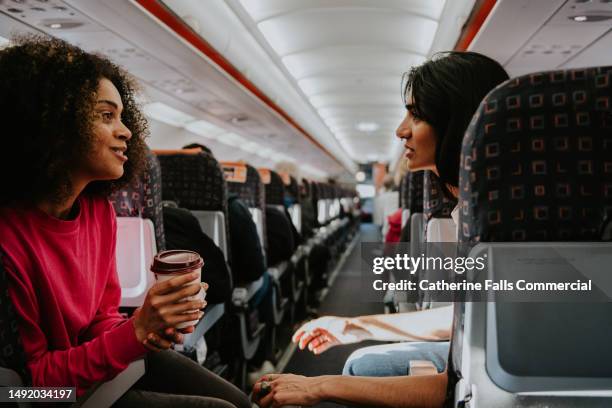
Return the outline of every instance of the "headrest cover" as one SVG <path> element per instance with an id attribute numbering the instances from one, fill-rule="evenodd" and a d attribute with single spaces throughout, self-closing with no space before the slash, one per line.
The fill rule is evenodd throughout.
<path id="1" fill-rule="evenodd" d="M 145 170 L 142 176 L 136 178 L 128 185 L 112 194 L 109 199 L 115 210 L 116 215 L 122 217 L 139 217 L 150 219 L 154 225 L 157 250 L 162 251 L 165 247 L 165 238 L 163 220 L 162 197 L 162 181 L 160 164 L 157 158 L 151 151 L 147 149 Z"/>
<path id="2" fill-rule="evenodd" d="M 461 202 L 460 239 L 467 242 L 490 241 L 582 241 L 599 240 L 605 222 L 612 214 L 612 67 L 535 73 L 512 79 L 494 89 L 482 102 L 469 127 L 463 142 L 460 175 L 460 198 Z"/>
<path id="3" fill-rule="evenodd" d="M 246 183 L 247 179 L 247 167 L 245 163 L 220 162 L 224 175 L 226 182 L 239 183 Z"/>
<path id="4" fill-rule="evenodd" d="M 214 211 L 221 211 L 227 214 L 227 189 L 222 169 L 216 159 L 210 154 L 198 151 L 195 155 L 190 153 L 184 154 L 182 150 L 176 153 L 157 155 L 162 168 L 162 187 L 163 199 L 174 201 L 181 207 L 191 210 Z"/>
<path id="5" fill-rule="evenodd" d="M 427 219 L 436 218 L 450 218 L 451 213 L 457 204 L 457 200 L 450 195 L 447 188 L 443 186 L 436 175 L 432 171 L 426 170 L 424 173 L 424 178 L 423 207 L 424 213 Z"/>
<path id="6" fill-rule="evenodd" d="M 264 187 L 259 172 L 252 166 L 242 163 L 246 169 L 246 183 L 239 183 L 233 182 L 227 183 L 228 191 L 232 194 L 234 194 L 240 198 L 248 207 L 261 209 L 263 211 L 265 208 L 265 196 Z"/>
<path id="7" fill-rule="evenodd" d="M 260 169 L 260 174 L 268 178 L 268 182 L 265 186 L 266 204 L 271 205 L 284 205 L 284 201 L 285 187 L 282 179 L 280 175 L 276 172 L 272 170 L 266 169 Z"/>
<path id="8" fill-rule="evenodd" d="M 262 183 L 266 185 L 270 183 L 271 179 L 271 172 L 269 169 L 261 168 L 257 170 L 258 171 L 260 175 L 262 182 Z"/>
<path id="9" fill-rule="evenodd" d="M 424 177 L 424 171 L 417 171 L 413 172 L 408 172 L 405 178 L 406 182 L 406 186 L 405 187 L 407 191 L 404 192 L 405 199 L 404 208 L 409 209 L 411 214 L 420 213 L 424 212 L 423 211 Z"/>

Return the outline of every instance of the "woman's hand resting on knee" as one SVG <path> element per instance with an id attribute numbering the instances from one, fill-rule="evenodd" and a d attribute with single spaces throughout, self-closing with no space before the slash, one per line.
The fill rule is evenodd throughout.
<path id="1" fill-rule="evenodd" d="M 184 322 L 201 319 L 204 313 L 199 310 L 205 308 L 206 302 L 199 299 L 190 301 L 177 302 L 187 297 L 196 295 L 202 288 L 201 284 L 184 285 L 196 278 L 198 274 L 185 274 L 153 285 L 148 292 L 142 307 L 138 308 L 135 312 L 134 326 L 137 339 L 151 350 L 158 351 L 170 348 L 172 344 L 182 342 L 183 333 L 189 333 L 194 330 L 193 326 L 179 330 L 175 327 Z M 195 310 L 195 312 L 187 313 L 186 312 Z"/>
<path id="2" fill-rule="evenodd" d="M 295 333 L 292 339 L 293 343 L 298 343 L 299 348 L 303 350 L 307 347 L 311 351 L 315 354 L 320 354 L 332 347 L 337 345 L 354 343 L 369 339 L 372 335 L 367 329 L 357 323 L 354 319 L 330 316 L 326 316 L 311 321 L 301 326 Z"/>
<path id="3" fill-rule="evenodd" d="M 260 408 L 274 407 L 274 408 L 288 405 L 311 406 L 316 404 L 322 401 L 321 392 L 322 377 L 307 377 L 290 374 L 269 374 L 261 378 L 253 387 L 252 399 Z"/>

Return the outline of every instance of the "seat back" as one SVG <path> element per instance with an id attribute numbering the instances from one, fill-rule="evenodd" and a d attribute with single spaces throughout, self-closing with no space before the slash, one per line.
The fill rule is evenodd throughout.
<path id="1" fill-rule="evenodd" d="M 236 194 L 248 207 L 253 217 L 253 220 L 257 228 L 258 234 L 265 251 L 267 248 L 267 242 L 265 230 L 265 213 L 266 197 L 265 188 L 258 170 L 245 163 L 221 162 L 226 177 L 228 190 L 230 194 Z"/>
<path id="2" fill-rule="evenodd" d="M 120 306 L 125 307 L 139 307 L 143 304 L 147 291 L 155 282 L 154 274 L 150 272 L 150 267 L 157 250 L 153 224 L 151 220 L 138 217 L 117 217 L 117 247 L 116 251 L 117 261 L 117 270 L 122 291 Z"/>
<path id="3" fill-rule="evenodd" d="M 408 172 L 402 181 L 404 185 L 402 193 L 399 195 L 402 202 L 402 228 L 406 227 L 406 228 L 410 229 L 410 225 L 409 225 L 412 215 L 417 214 L 423 214 L 423 193 L 424 189 L 423 182 L 423 171 L 417 171 L 413 172 Z"/>
<path id="4" fill-rule="evenodd" d="M 258 171 L 264 185 L 265 197 L 266 205 L 284 206 L 285 187 L 281 176 L 275 171 L 265 168 L 260 168 Z"/>
<path id="5" fill-rule="evenodd" d="M 145 170 L 142 176 L 133 181 L 127 186 L 111 195 L 109 199 L 113 205 L 117 217 L 139 217 L 151 220 L 154 227 L 156 249 L 160 251 L 165 249 L 165 242 L 162 205 L 162 195 L 161 191 L 162 187 L 161 166 L 156 156 L 151 151 L 147 149 L 147 154 Z"/>
<path id="6" fill-rule="evenodd" d="M 117 218 L 117 246 L 116 253 L 118 274 L 122 292 L 120 306 L 125 307 L 138 307 L 142 305 L 147 291 L 154 283 L 154 276 L 149 270 L 153 258 L 158 250 L 165 250 L 165 240 L 163 222 L 161 185 L 161 168 L 156 156 L 148 149 L 145 170 L 143 175 L 112 195 L 109 199 L 113 205 Z"/>
<path id="7" fill-rule="evenodd" d="M 228 209 L 227 188 L 223 171 L 218 161 L 210 154 L 197 149 L 184 149 L 182 150 L 159 150 L 155 151 L 162 168 L 162 183 L 163 199 L 173 201 L 180 207 L 187 208 L 197 219 L 203 232 L 210 237 L 222 251 L 227 262 L 231 255 L 231 250 L 228 244 L 230 237 L 227 219 Z M 195 345 L 210 328 L 219 321 L 225 312 L 225 305 L 221 303 L 208 308 L 203 319 L 198 322 L 193 333 L 185 335 L 183 349 L 187 351 L 192 350 Z"/>
<path id="8" fill-rule="evenodd" d="M 319 204 L 321 193 L 321 189 L 319 184 L 315 181 L 310 181 L 308 185 L 309 187 L 311 203 L 314 210 L 314 214 L 315 226 L 324 224 L 325 217 L 326 211 L 324 204 L 321 207 Z M 319 211 L 322 210 L 322 213 Z"/>
<path id="9" fill-rule="evenodd" d="M 227 243 L 229 239 L 229 229 L 227 221 L 227 188 L 222 168 L 213 156 L 198 149 L 185 149 L 181 150 L 160 150 L 155 152 L 160 162 L 162 169 L 162 183 L 163 199 L 176 202 L 178 206 L 189 209 L 198 220 L 203 232 L 209 236 L 222 249 L 227 261 L 231 252 Z"/>
<path id="10" fill-rule="evenodd" d="M 509 80 L 492 91 L 481 104 L 470 125 L 463 142 L 460 175 L 460 240 L 475 247 L 471 256 L 486 252 L 497 261 L 487 277 L 515 276 L 530 270 L 535 273 L 561 277 L 578 272 L 589 274 L 589 258 L 596 259 L 595 271 L 612 262 L 612 244 L 600 243 L 602 231 L 612 216 L 612 67 L 535 73 Z M 457 380 L 455 399 L 459 401 L 476 397 L 477 406 L 513 406 L 554 405 L 562 394 L 570 407 L 588 404 L 610 405 L 612 392 L 612 355 L 596 351 L 612 341 L 612 327 L 609 323 L 612 303 L 490 303 L 462 303 L 456 309 L 452 347 L 451 372 Z M 551 267 L 550 262 L 566 260 Z"/>
<path id="11" fill-rule="evenodd" d="M 20 337 L 18 327 L 17 316 L 10 298 L 8 290 L 8 279 L 5 264 L 4 255 L 0 250 L 0 386 L 27 386 L 31 385 L 31 376 L 26 364 L 27 360 Z"/>

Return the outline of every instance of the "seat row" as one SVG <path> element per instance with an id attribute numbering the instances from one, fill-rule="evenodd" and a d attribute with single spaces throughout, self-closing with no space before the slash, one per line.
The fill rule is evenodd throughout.
<path id="1" fill-rule="evenodd" d="M 112 200 L 118 217 L 117 261 L 122 293 L 122 305 L 128 310 L 141 305 L 148 288 L 154 283 L 154 275 L 148 271 L 153 255 L 166 248 L 164 232 L 163 205 L 174 205 L 189 210 L 197 220 L 202 231 L 220 248 L 229 267 L 249 265 L 248 260 L 240 259 L 251 254 L 232 254 L 232 240 L 254 239 L 239 229 L 240 234 L 231 235 L 228 197 L 235 197 L 247 206 L 254 223 L 263 257 L 267 259 L 266 275 L 252 281 L 246 280 L 244 271 L 232 270 L 232 294 L 225 301 L 207 306 L 204 317 L 197 325 L 194 333 L 186 336 L 182 351 L 189 355 L 197 355 L 198 344 L 205 335 L 210 344 L 222 344 L 221 360 L 214 369 L 246 389 L 247 364 L 264 347 L 266 359 L 277 361 L 283 345 L 279 333 L 279 328 L 305 316 L 307 310 L 316 305 L 317 290 L 325 286 L 329 271 L 355 233 L 359 217 L 353 216 L 355 192 L 334 185 L 304 180 L 300 186 L 295 178 L 269 169 L 256 169 L 245 163 L 219 162 L 210 154 L 194 149 L 149 152 L 146 172 L 143 177 L 115 195 Z M 266 218 L 278 215 L 296 230 L 299 243 L 290 248 L 292 252 L 281 257 L 276 254 L 285 251 L 274 246 L 283 246 L 268 229 L 277 229 L 276 218 L 268 223 Z M 262 302 L 269 302 L 269 307 L 254 305 L 260 301 L 257 293 L 265 292 L 270 284 L 269 296 Z M 201 279 L 207 280 L 206 257 Z M 227 350 L 229 343 L 235 346 L 233 350 Z M 320 254 L 326 248 L 330 250 L 328 254 Z"/>

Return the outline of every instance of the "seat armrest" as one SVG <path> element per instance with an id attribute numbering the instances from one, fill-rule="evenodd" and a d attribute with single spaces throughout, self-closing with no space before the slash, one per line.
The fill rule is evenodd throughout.
<path id="1" fill-rule="evenodd" d="M 11 369 L 3 367 L 0 367 L 0 386 L 11 386 L 13 387 L 18 386 L 22 386 L 23 382 L 21 378 L 17 372 Z"/>
<path id="2" fill-rule="evenodd" d="M 268 268 L 268 272 L 273 279 L 277 281 L 281 279 L 286 271 L 288 270 L 288 263 L 284 261 L 272 267 Z"/>
<path id="3" fill-rule="evenodd" d="M 262 286 L 264 277 L 262 276 L 257 280 L 250 283 L 242 287 L 235 287 L 232 293 L 232 303 L 237 307 L 243 307 L 247 305 L 249 301 Z"/>

